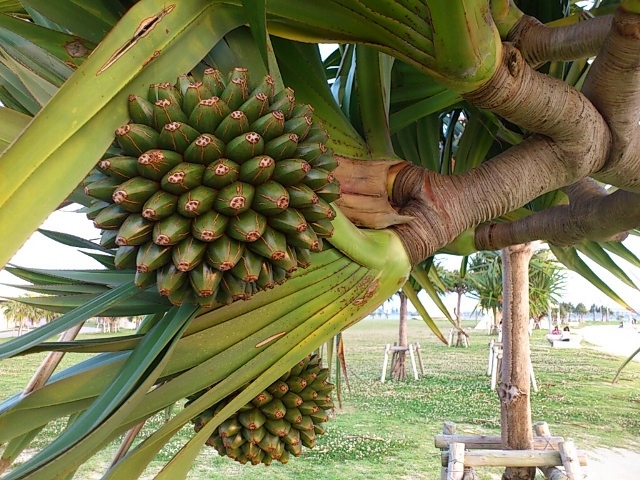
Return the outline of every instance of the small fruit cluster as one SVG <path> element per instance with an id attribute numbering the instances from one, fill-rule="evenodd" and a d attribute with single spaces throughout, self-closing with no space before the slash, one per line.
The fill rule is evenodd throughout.
<path id="1" fill-rule="evenodd" d="M 326 145 L 328 134 L 321 125 L 312 121 L 313 107 L 295 103 L 294 91 L 288 87 L 274 93 L 274 80 L 268 75 L 251 88 L 247 69 L 237 68 L 225 80 L 218 70 L 206 69 L 200 82 L 183 74 L 175 86 L 168 83 L 151 84 L 146 98 L 135 95 L 129 97 L 130 122 L 115 131 L 121 154 L 105 156 L 85 180 L 85 193 L 97 199 L 88 209 L 88 215 L 102 231 L 101 244 L 108 248 L 117 248 L 115 260 L 117 268 L 136 268 L 136 285 L 142 288 L 155 282 L 160 293 L 177 305 L 187 300 L 209 305 L 215 302 L 226 304 L 281 283 L 299 267 L 309 266 L 311 253 L 323 250 L 322 237 L 330 237 L 334 231 L 331 222 L 336 213 L 329 203 L 340 197 L 340 187 L 332 172 L 339 163 Z"/>
<path id="2" fill-rule="evenodd" d="M 258 395 L 220 425 L 206 443 L 216 449 L 220 455 L 226 455 L 241 463 L 251 463 L 255 465 L 262 463 L 269 465 L 274 460 L 286 464 L 290 455 L 299 456 L 302 451 L 302 447 L 313 448 L 318 434 L 324 434 L 325 430 L 321 424 L 329 420 L 327 411 L 333 409 L 334 406 L 329 394 L 335 387 L 326 381 L 330 371 L 320 366 L 320 357 L 313 355 L 305 358 L 279 380 Z M 209 408 L 193 420 L 195 430 L 199 431 L 205 424 L 227 405 L 226 400 Z M 198 397 L 196 394 L 190 401 Z"/>

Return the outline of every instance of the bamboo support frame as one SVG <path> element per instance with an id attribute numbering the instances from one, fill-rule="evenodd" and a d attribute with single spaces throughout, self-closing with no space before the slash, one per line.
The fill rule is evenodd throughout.
<path id="1" fill-rule="evenodd" d="M 434 436 L 434 445 L 441 450 L 441 471 L 440 480 L 463 480 L 467 478 L 476 478 L 474 467 L 537 467 L 547 480 L 584 480 L 582 467 L 587 465 L 586 453 L 576 450 L 572 441 L 559 436 L 551 436 L 547 422 L 538 422 L 533 425 L 536 434 L 533 438 L 533 450 L 502 450 L 501 436 L 471 435 L 456 435 L 456 424 L 452 422 L 444 422 L 443 433 Z M 557 467 L 564 466 L 564 471 Z"/>
<path id="2" fill-rule="evenodd" d="M 380 382 L 382 383 L 386 382 L 387 370 L 389 363 L 389 354 L 392 354 L 391 366 L 392 370 L 397 352 L 409 352 L 414 378 L 417 381 L 419 377 L 416 361 L 416 356 L 420 367 L 421 374 L 424 375 L 424 366 L 420 351 L 420 346 L 418 342 L 407 346 L 401 346 L 386 344 L 385 347 Z"/>

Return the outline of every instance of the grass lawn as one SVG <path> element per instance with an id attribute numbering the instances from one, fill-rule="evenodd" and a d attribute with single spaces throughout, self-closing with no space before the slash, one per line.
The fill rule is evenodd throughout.
<path id="1" fill-rule="evenodd" d="M 468 349 L 450 348 L 440 344 L 420 320 L 411 320 L 409 326 L 409 342 L 420 342 L 426 372 L 418 381 L 379 383 L 384 344 L 393 343 L 397 335 L 397 321 L 366 319 L 344 333 L 351 388 L 343 393 L 343 407 L 337 410 L 335 419 L 327 424 L 327 435 L 319 436 L 315 448 L 286 465 L 244 466 L 218 456 L 213 448 L 204 448 L 190 474 L 191 479 L 227 477 L 249 479 L 297 479 L 306 478 L 329 479 L 433 479 L 439 476 L 439 453 L 433 445 L 433 435 L 439 433 L 445 420 L 456 421 L 459 433 L 499 434 L 499 403 L 495 392 L 489 391 L 489 378 L 486 374 L 489 336 L 483 331 L 469 330 L 472 345 Z M 566 350 L 551 349 L 544 337 L 545 331 L 534 331 L 532 339 L 532 360 L 540 391 L 532 396 L 533 420 L 547 420 L 553 434 L 573 438 L 580 450 L 598 446 L 616 446 L 640 450 L 640 414 L 640 364 L 634 362 L 626 368 L 617 384 L 610 383 L 622 359 L 588 349 Z M 5 398 L 25 384 L 42 355 L 8 360 L 0 362 L 0 399 Z M 114 443 L 80 469 L 76 478 L 87 479 L 98 478 L 118 446 Z M 149 468 L 146 478 L 150 478 L 191 433 L 190 428 L 184 428 Z M 61 421 L 43 431 L 35 441 L 37 447 L 46 444 L 65 423 Z M 482 479 L 498 478 L 499 469 L 480 469 Z M 143 432 L 148 432 L 163 421 L 163 415 L 158 415 L 149 421 Z M 64 359 L 66 365 L 79 357 L 71 355 Z M 440 322 L 441 329 L 448 331 L 448 323 Z"/>

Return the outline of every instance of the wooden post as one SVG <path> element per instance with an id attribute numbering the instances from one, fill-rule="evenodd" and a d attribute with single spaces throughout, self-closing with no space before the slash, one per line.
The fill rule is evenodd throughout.
<path id="1" fill-rule="evenodd" d="M 416 363 L 414 353 L 414 348 L 413 344 L 410 344 L 408 348 L 409 348 L 409 353 L 410 357 L 415 380 L 418 380 L 418 375 Z"/>
<path id="2" fill-rule="evenodd" d="M 463 480 L 464 470 L 465 445 L 462 443 L 453 442 L 449 448 L 449 456 L 447 480 Z"/>
<path id="3" fill-rule="evenodd" d="M 568 477 L 562 471 L 555 467 L 542 466 L 538 466 L 538 468 L 542 473 L 547 480 L 568 480 Z M 549 440 L 551 439 L 551 434 L 547 422 L 537 422 L 533 425 L 535 433 L 537 437 L 542 437 L 548 440 L 550 449 L 555 449 Z"/>
<path id="4" fill-rule="evenodd" d="M 495 357 L 493 362 L 491 380 L 491 390 L 496 390 L 497 381 L 500 370 L 502 359 L 503 354 L 501 350 L 494 349 L 495 353 L 494 354 Z"/>
<path id="5" fill-rule="evenodd" d="M 491 375 L 492 373 L 493 368 L 494 352 L 494 347 L 493 349 L 494 343 L 494 339 L 491 339 L 489 345 L 489 353 L 488 362 L 487 375 Z"/>
<path id="6" fill-rule="evenodd" d="M 421 375 L 425 376 L 424 375 L 424 369 L 423 360 L 421 356 L 421 351 L 420 344 L 418 343 L 415 344 L 415 349 L 417 354 Z"/>
<path id="7" fill-rule="evenodd" d="M 536 380 L 532 364 L 531 358 L 529 358 L 530 378 L 532 389 L 536 394 L 538 391 L 537 381 Z"/>
<path id="8" fill-rule="evenodd" d="M 454 330 L 455 329 L 450 329 L 448 341 L 448 346 L 451 347 L 453 342 Z"/>
<path id="9" fill-rule="evenodd" d="M 583 480 L 584 477 L 577 452 L 574 444 L 572 440 L 567 440 L 559 444 L 559 449 L 566 475 L 571 480 Z"/>
<path id="10" fill-rule="evenodd" d="M 456 431 L 456 426 L 455 422 L 445 421 L 443 425 L 443 435 L 455 435 Z M 442 465 L 441 470 L 440 480 L 448 480 L 447 471 L 447 467 Z M 441 449 L 441 452 L 444 452 L 445 449 Z"/>
<path id="11" fill-rule="evenodd" d="M 389 354 L 390 344 L 386 344 L 384 355 L 382 370 L 381 379 L 381 383 L 384 383 L 386 378 L 386 374 Z"/>

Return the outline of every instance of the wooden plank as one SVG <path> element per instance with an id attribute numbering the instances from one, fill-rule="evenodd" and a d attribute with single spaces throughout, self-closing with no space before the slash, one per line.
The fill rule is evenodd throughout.
<path id="1" fill-rule="evenodd" d="M 500 436 L 472 435 L 451 435 L 439 434 L 434 436 L 434 443 L 436 448 L 442 449 L 446 449 L 450 444 L 455 442 L 464 443 L 468 450 L 482 449 L 493 449 L 498 450 L 502 449 L 502 441 Z M 533 450 L 557 450 L 560 442 L 564 441 L 564 438 L 560 436 L 533 436 Z"/>
<path id="2" fill-rule="evenodd" d="M 466 452 L 464 458 L 465 466 L 474 467 L 527 467 L 550 466 L 562 466 L 563 462 L 559 451 L 547 450 L 548 451 L 530 450 L 471 450 Z M 581 465 L 587 465 L 587 458 L 585 452 L 577 452 L 577 456 L 571 457 L 573 461 L 577 461 Z M 442 465 L 448 465 L 450 460 L 448 452 L 442 452 Z M 582 477 L 578 477 L 574 480 L 582 480 Z"/>

